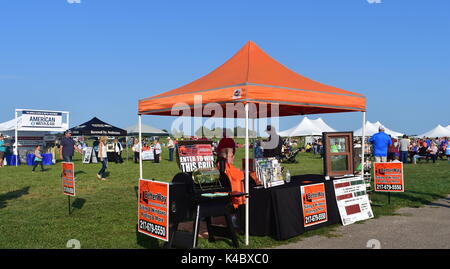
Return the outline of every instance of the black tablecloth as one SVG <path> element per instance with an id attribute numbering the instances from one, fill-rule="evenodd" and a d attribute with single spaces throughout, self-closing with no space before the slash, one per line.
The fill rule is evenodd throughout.
<path id="1" fill-rule="evenodd" d="M 324 175 L 302 175 L 300 176 L 293 176 L 290 183 L 266 189 L 258 189 L 254 188 L 250 190 L 250 202 L 249 215 L 250 221 L 249 225 L 250 231 L 250 235 L 261 236 L 271 236 L 278 240 L 284 240 L 301 234 L 307 231 L 315 229 L 340 222 L 340 218 L 335 197 L 333 182 L 332 180 L 325 180 Z M 308 227 L 304 227 L 301 193 L 300 186 L 324 182 L 326 195 L 328 216 L 327 222 Z"/>

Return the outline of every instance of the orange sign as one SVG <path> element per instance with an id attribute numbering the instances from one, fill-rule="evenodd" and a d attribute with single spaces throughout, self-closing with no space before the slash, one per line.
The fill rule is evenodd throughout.
<path id="1" fill-rule="evenodd" d="M 166 241 L 170 240 L 169 239 L 169 183 L 154 181 L 144 179 L 140 179 L 139 184 L 138 218 L 138 231 L 152 237 Z"/>
<path id="2" fill-rule="evenodd" d="M 320 183 L 318 184 L 314 184 L 302 186 L 301 187 L 302 204 L 304 220 L 304 227 L 310 226 L 325 222 L 328 220 L 325 187 L 324 183 Z"/>
<path id="3" fill-rule="evenodd" d="M 403 166 L 403 162 L 375 163 L 374 165 L 374 183 L 375 191 L 394 192 L 404 192 Z"/>
<path id="4" fill-rule="evenodd" d="M 76 196 L 75 187 L 74 165 L 74 163 L 70 162 L 63 162 L 62 165 L 62 173 L 61 173 L 63 189 L 63 193 L 70 196 Z"/>

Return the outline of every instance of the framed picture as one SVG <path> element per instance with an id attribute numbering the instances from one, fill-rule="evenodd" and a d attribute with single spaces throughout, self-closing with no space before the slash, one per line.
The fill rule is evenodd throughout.
<path id="1" fill-rule="evenodd" d="M 323 137 L 325 154 L 324 163 L 324 171 L 325 175 L 331 177 L 335 176 L 339 176 L 350 175 L 354 173 L 353 162 L 353 132 L 324 132 Z"/>

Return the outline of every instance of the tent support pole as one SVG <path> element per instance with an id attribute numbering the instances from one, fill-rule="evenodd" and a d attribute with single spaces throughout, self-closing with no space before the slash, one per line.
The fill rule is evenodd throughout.
<path id="1" fill-rule="evenodd" d="M 245 191 L 249 194 L 249 140 L 249 105 L 247 102 L 245 105 L 245 116 L 246 114 L 245 123 Z M 248 247 L 249 243 L 249 202 L 250 198 L 248 194 L 247 200 L 246 198 L 245 215 L 245 243 Z"/>
<path id="2" fill-rule="evenodd" d="M 366 113 L 364 110 L 362 113 L 362 131 L 361 150 L 361 170 L 362 180 L 364 180 L 365 166 L 365 127 L 366 117 Z"/>
<path id="3" fill-rule="evenodd" d="M 142 116 L 143 115 L 139 114 L 139 148 L 139 156 L 140 174 L 140 179 L 143 179 L 143 171 L 142 154 L 142 120 Z"/>
<path id="4" fill-rule="evenodd" d="M 18 164 L 19 157 L 18 154 L 18 148 L 19 144 L 18 133 L 18 112 L 16 108 L 15 115 L 15 141 L 14 154 L 16 157 L 16 163 L 15 165 L 17 168 Z"/>

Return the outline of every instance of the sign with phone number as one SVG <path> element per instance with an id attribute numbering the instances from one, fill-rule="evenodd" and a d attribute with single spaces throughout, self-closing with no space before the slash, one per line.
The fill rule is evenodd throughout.
<path id="1" fill-rule="evenodd" d="M 168 231 L 169 227 L 169 184 L 165 182 L 161 182 L 143 179 L 139 179 L 138 220 L 138 231 L 149 236 L 165 241 L 169 241 Z"/>
<path id="2" fill-rule="evenodd" d="M 322 182 L 318 184 L 314 184 L 302 186 L 301 187 L 302 205 L 304 220 L 304 226 L 306 227 L 314 225 L 328 221 L 327 214 L 327 206 L 326 199 L 325 186 Z"/>
<path id="3" fill-rule="evenodd" d="M 404 163 L 398 162 L 380 163 L 374 162 L 374 185 L 375 191 L 394 192 L 404 192 L 403 164 Z"/>

